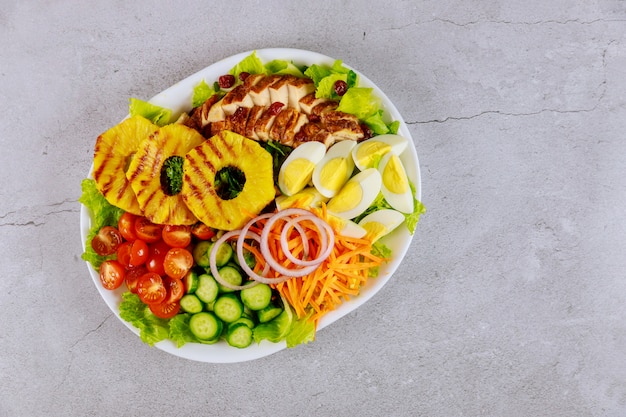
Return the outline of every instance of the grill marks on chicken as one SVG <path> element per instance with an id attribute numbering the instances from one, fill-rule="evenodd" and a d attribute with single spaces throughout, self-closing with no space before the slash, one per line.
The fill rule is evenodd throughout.
<path id="1" fill-rule="evenodd" d="M 315 97 L 315 88 L 312 80 L 288 75 L 271 75 L 251 74 L 241 83 L 224 95 L 221 99 L 215 94 L 202 105 L 194 109 L 184 123 L 197 130 L 205 137 L 211 137 L 223 130 L 229 130 L 257 141 L 266 141 L 273 140 L 289 146 L 295 147 L 304 142 L 311 141 L 319 141 L 329 147 L 338 140 L 359 140 L 364 138 L 364 132 L 357 117 L 337 110 L 339 101 Z"/>

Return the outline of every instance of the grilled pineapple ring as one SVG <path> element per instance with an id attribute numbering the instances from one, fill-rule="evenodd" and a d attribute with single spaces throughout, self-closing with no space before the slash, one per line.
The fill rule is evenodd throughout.
<path id="1" fill-rule="evenodd" d="M 134 116 L 109 129 L 98 137 L 96 143 L 94 151 L 94 161 L 93 176 L 97 188 L 109 203 L 126 211 L 138 215 L 143 214 L 135 194 L 125 174 L 127 168 L 131 159 L 137 150 L 140 143 L 154 133 L 159 128 L 144 117 Z"/>
<path id="2" fill-rule="evenodd" d="M 200 221 L 211 227 L 223 230 L 232 230 L 240 228 L 250 219 L 250 215 L 256 215 L 275 198 L 272 156 L 255 141 L 228 130 L 224 130 L 187 153 L 183 166 L 183 180 L 181 194 L 186 205 Z M 241 191 L 233 199 L 224 199 L 220 197 L 215 182 L 216 174 L 221 170 L 229 167 L 236 168 L 244 174 L 245 182 Z"/>
<path id="3" fill-rule="evenodd" d="M 205 140 L 197 131 L 180 124 L 171 124 L 162 127 L 140 143 L 127 171 L 126 175 L 135 193 L 140 207 L 144 216 L 154 223 L 176 225 L 189 225 L 195 223 L 197 219 L 185 204 L 180 193 L 173 194 L 163 186 L 161 179 L 164 166 L 167 160 L 173 157 L 184 157 L 186 153 Z"/>

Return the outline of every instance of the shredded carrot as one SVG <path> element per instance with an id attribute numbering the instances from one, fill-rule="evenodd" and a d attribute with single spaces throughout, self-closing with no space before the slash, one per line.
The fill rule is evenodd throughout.
<path id="1" fill-rule="evenodd" d="M 289 280 L 273 286 L 288 302 L 299 319 L 312 313 L 310 318 L 316 325 L 323 316 L 354 296 L 358 295 L 362 286 L 368 281 L 370 268 L 378 267 L 388 260 L 371 253 L 372 245 L 368 239 L 359 239 L 343 236 L 335 230 L 334 246 L 330 256 L 311 274 Z M 285 223 L 276 222 L 269 239 L 269 248 L 273 257 L 287 267 L 292 267 L 293 263 L 284 255 L 280 242 L 280 229 Z M 303 222 L 301 226 L 306 227 L 305 237 L 308 241 L 310 257 L 315 257 L 321 249 L 319 231 Z M 298 232 L 288 233 L 288 247 L 294 256 L 302 258 L 304 251 L 302 236 Z M 331 224 L 326 208 L 322 205 L 322 209 L 314 211 L 316 215 Z"/>

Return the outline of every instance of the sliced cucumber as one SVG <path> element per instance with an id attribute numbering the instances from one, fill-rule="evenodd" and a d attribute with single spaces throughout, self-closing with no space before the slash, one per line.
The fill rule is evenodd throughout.
<path id="1" fill-rule="evenodd" d="M 228 243 L 223 243 L 217 248 L 216 257 L 216 266 L 219 267 L 226 265 L 230 261 L 233 256 L 233 250 L 232 246 Z M 211 243 L 207 253 L 211 252 L 215 243 Z"/>
<path id="2" fill-rule="evenodd" d="M 238 323 L 228 327 L 228 331 L 226 335 L 226 340 L 229 345 L 238 348 L 245 348 L 249 346 L 252 342 L 252 329 L 243 323 Z"/>
<path id="3" fill-rule="evenodd" d="M 223 329 L 223 322 L 214 314 L 210 312 L 201 312 L 192 315 L 189 321 L 189 329 L 194 336 L 200 340 L 205 341 L 210 341 L 219 337 Z"/>
<path id="4" fill-rule="evenodd" d="M 244 315 L 241 316 L 241 317 L 230 324 L 229 323 L 229 327 L 237 324 L 242 323 L 246 325 L 252 329 L 256 325 L 253 319 Z"/>
<path id="5" fill-rule="evenodd" d="M 218 270 L 219 276 L 226 282 L 234 286 L 238 286 L 241 285 L 243 281 L 243 277 L 239 269 L 231 265 L 228 265 L 223 267 Z M 218 282 L 217 284 L 220 292 L 223 293 L 230 293 L 236 291 L 223 285 Z"/>
<path id="6" fill-rule="evenodd" d="M 193 294 L 197 290 L 198 284 L 198 273 L 194 270 L 190 270 L 183 278 L 183 282 L 186 294 Z"/>
<path id="7" fill-rule="evenodd" d="M 243 311 L 243 305 L 239 299 L 235 294 L 229 293 L 230 294 L 225 294 L 217 298 L 213 307 L 216 316 L 223 321 L 227 323 L 231 323 L 237 320 L 242 317 Z"/>
<path id="8" fill-rule="evenodd" d="M 257 312 L 257 318 L 260 323 L 265 323 L 270 321 L 275 318 L 283 312 L 283 308 L 271 304 L 266 307 L 258 311 Z"/>
<path id="9" fill-rule="evenodd" d="M 208 274 L 203 274 L 198 276 L 198 285 L 195 294 L 201 301 L 205 303 L 209 303 L 215 300 L 218 294 L 219 290 L 218 284 L 212 276 Z"/>
<path id="10" fill-rule="evenodd" d="M 209 267 L 210 263 L 209 258 L 209 251 L 212 244 L 211 241 L 200 241 L 195 246 L 192 253 L 194 260 L 198 266 L 205 268 Z"/>
<path id="11" fill-rule="evenodd" d="M 192 294 L 186 294 L 180 299 L 180 303 L 181 309 L 188 313 L 193 313 L 191 314 L 202 312 L 204 308 L 204 306 L 202 302 L 196 295 Z"/>
<path id="12" fill-rule="evenodd" d="M 272 295 L 272 291 L 269 285 L 262 283 L 260 283 L 252 287 L 241 290 L 240 294 L 241 300 L 245 306 L 254 311 L 262 310 L 270 304 Z"/>

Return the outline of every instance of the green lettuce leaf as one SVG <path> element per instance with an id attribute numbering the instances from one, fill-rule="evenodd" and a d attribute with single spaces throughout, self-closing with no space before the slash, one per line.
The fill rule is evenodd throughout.
<path id="1" fill-rule="evenodd" d="M 392 250 L 387 246 L 379 240 L 373 243 L 371 251 L 372 254 L 381 258 L 386 259 L 390 259 L 392 256 Z M 368 270 L 368 277 L 374 278 L 378 277 L 379 273 L 379 267 L 373 267 Z"/>
<path id="2" fill-rule="evenodd" d="M 122 294 L 122 301 L 120 304 L 120 317 L 131 324 L 139 330 L 141 340 L 151 346 L 159 342 L 168 338 L 169 334 L 169 329 L 168 320 L 157 318 L 150 310 L 148 306 L 141 301 L 137 295 L 130 292 L 126 292 Z"/>
<path id="3" fill-rule="evenodd" d="M 379 135 L 385 134 L 390 132 L 388 125 L 384 122 L 382 117 L 383 113 L 383 110 L 378 110 L 373 114 L 362 121 L 371 129 L 374 134 Z"/>
<path id="4" fill-rule="evenodd" d="M 246 57 L 231 69 L 228 73 L 234 75 L 238 79 L 239 73 L 246 72 L 252 74 L 265 74 L 266 72 L 265 66 L 256 54 L 256 51 L 254 51 Z"/>
<path id="5" fill-rule="evenodd" d="M 286 343 L 288 348 L 291 348 L 301 344 L 304 344 L 315 341 L 316 328 L 314 323 L 308 320 L 310 315 L 295 321 L 292 327 L 290 332 L 286 335 Z"/>
<path id="6" fill-rule="evenodd" d="M 312 79 L 316 87 L 318 86 L 321 80 L 331 74 L 331 69 L 325 66 L 322 66 L 317 64 L 313 64 L 305 70 L 304 75 Z"/>
<path id="7" fill-rule="evenodd" d="M 389 133 L 393 134 L 397 134 L 398 130 L 400 126 L 400 122 L 396 120 L 388 124 Z"/>
<path id="8" fill-rule="evenodd" d="M 129 113 L 131 117 L 137 115 L 141 116 L 149 120 L 159 126 L 163 126 L 171 122 L 170 121 L 172 116 L 172 110 L 144 101 L 134 98 L 129 98 Z"/>
<path id="9" fill-rule="evenodd" d="M 377 113 L 380 107 L 380 103 L 373 93 L 373 88 L 355 87 L 348 89 L 342 97 L 337 110 L 354 115 L 360 119 L 363 120 Z"/>
<path id="10" fill-rule="evenodd" d="M 113 258 L 115 255 L 107 256 L 101 256 L 96 253 L 91 246 L 91 241 L 93 238 L 103 226 L 117 226 L 119 219 L 124 211 L 108 203 L 102 194 L 97 190 L 95 180 L 91 179 L 83 179 L 81 183 L 82 194 L 78 201 L 84 205 L 91 213 L 92 220 L 92 224 L 87 236 L 85 252 L 81 255 L 82 259 L 90 263 L 97 271 L 104 260 Z"/>
<path id="11" fill-rule="evenodd" d="M 204 102 L 215 94 L 216 94 L 216 90 L 211 86 L 209 86 L 203 79 L 199 84 L 194 87 L 192 101 L 192 107 L 195 108 L 205 103 Z"/>
<path id="12" fill-rule="evenodd" d="M 347 74 L 341 73 L 332 73 L 320 80 L 317 86 L 316 93 L 316 98 L 337 98 L 339 97 L 335 92 L 334 86 L 337 81 L 341 80 L 347 83 Z"/>
<path id="13" fill-rule="evenodd" d="M 253 337 L 255 342 L 259 343 L 263 340 L 267 340 L 274 343 L 282 341 L 291 330 L 293 322 L 294 315 L 289 306 L 290 305 L 284 305 L 284 310 L 275 318 L 268 322 L 259 324 L 253 328 Z"/>
<path id="14" fill-rule="evenodd" d="M 179 314 L 169 320 L 169 338 L 176 343 L 177 347 L 179 348 L 187 343 L 196 342 L 200 342 L 193 334 L 189 328 L 189 321 L 192 315 L 188 314 Z"/>
<path id="15" fill-rule="evenodd" d="M 289 61 L 283 60 L 273 60 L 264 65 L 269 74 L 292 75 L 299 77 L 303 77 L 304 75 L 302 71 L 296 65 Z"/>

